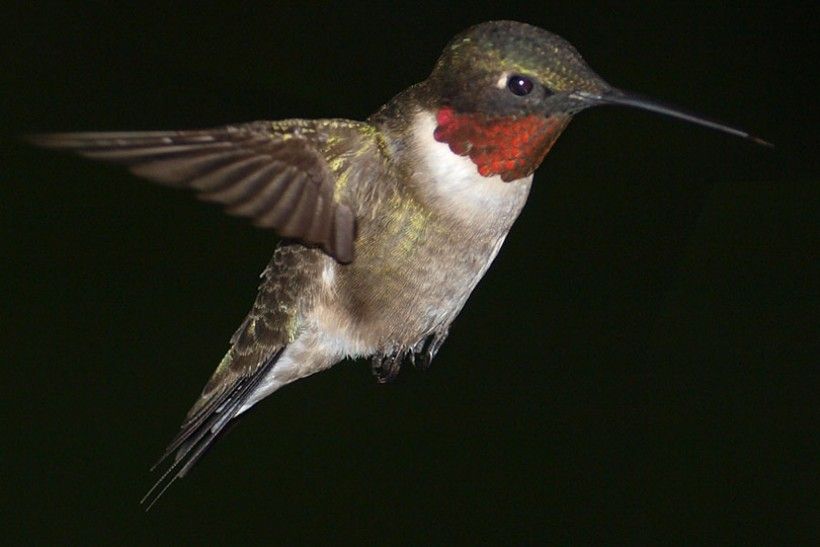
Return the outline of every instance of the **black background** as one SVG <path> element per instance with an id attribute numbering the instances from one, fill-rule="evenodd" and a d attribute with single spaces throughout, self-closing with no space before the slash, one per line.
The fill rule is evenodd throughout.
<path id="1" fill-rule="evenodd" d="M 703 543 L 808 539 L 816 530 L 817 464 L 816 394 L 818 272 L 817 9 L 782 3 L 625 3 L 557 2 L 386 5 L 352 8 L 320 3 L 140 3 L 139 8 L 60 2 L 4 11 L 0 70 L 2 254 L 3 521 L 13 542 L 166 543 L 527 542 L 694 540 Z M 472 23 L 499 18 L 520 19 L 559 33 L 575 45 L 594 69 L 612 83 L 740 125 L 776 143 L 775 150 L 641 112 L 609 108 L 579 114 L 538 171 L 529 204 L 429 372 L 406 369 L 392 386 L 377 386 L 364 362 L 344 364 L 278 392 L 250 415 L 147 515 L 137 502 L 154 478 L 147 472 L 226 349 L 228 339 L 252 303 L 259 274 L 273 251 L 275 238 L 185 194 L 153 186 L 112 167 L 24 146 L 14 136 L 37 131 L 197 128 L 258 119 L 341 117 L 362 119 L 400 90 L 426 76 L 447 39 Z"/>

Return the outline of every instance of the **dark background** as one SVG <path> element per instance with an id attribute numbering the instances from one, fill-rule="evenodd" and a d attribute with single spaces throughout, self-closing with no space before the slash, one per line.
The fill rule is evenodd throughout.
<path id="1" fill-rule="evenodd" d="M 817 471 L 816 370 L 818 271 L 817 9 L 779 3 L 595 3 L 590 2 L 373 6 L 356 9 L 316 3 L 224 3 L 216 7 L 162 2 L 121 9 L 101 3 L 50 3 L 4 11 L 0 60 L 2 276 L 2 521 L 12 542 L 161 543 L 531 542 L 692 540 L 702 543 L 808 539 L 816 532 Z M 288 387 L 261 404 L 147 515 L 137 502 L 155 478 L 147 472 L 226 349 L 228 339 L 248 309 L 276 239 L 187 195 L 145 183 L 116 168 L 21 145 L 14 136 L 37 131 L 199 128 L 233 122 L 294 117 L 365 117 L 401 89 L 425 77 L 448 38 L 473 23 L 499 18 L 521 19 L 561 34 L 610 82 L 742 126 L 776 143 L 774 149 L 633 110 L 598 109 L 578 115 L 540 169 L 528 204 L 495 263 L 450 331 L 451 335 L 429 372 L 405 369 L 395 385 L 377 386 L 365 362 L 349 363 Z"/>

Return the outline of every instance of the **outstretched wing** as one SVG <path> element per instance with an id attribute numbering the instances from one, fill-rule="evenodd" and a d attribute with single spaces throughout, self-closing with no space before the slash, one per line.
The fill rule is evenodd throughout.
<path id="1" fill-rule="evenodd" d="M 28 138 L 32 143 L 46 147 L 70 150 L 90 158 L 124 164 L 134 173 L 165 185 L 194 189 L 201 199 L 225 204 L 228 213 L 252 218 L 256 225 L 275 229 L 279 235 L 322 247 L 325 252 L 340 262 L 347 263 L 353 259 L 353 241 L 355 234 L 355 218 L 349 206 L 336 200 L 334 194 L 338 175 L 329 166 L 323 150 L 333 130 L 361 131 L 356 122 L 291 120 L 282 122 L 259 122 L 204 130 L 148 132 L 100 133 L 66 133 L 37 135 Z"/>

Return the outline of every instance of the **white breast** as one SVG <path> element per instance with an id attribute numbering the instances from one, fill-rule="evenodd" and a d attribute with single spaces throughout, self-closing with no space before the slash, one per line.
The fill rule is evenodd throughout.
<path id="1" fill-rule="evenodd" d="M 486 177 L 480 175 L 476 166 L 467 156 L 459 156 L 451 151 L 448 144 L 436 141 L 433 135 L 436 127 L 435 113 L 421 110 L 416 116 L 412 126 L 414 151 L 421 160 L 421 169 L 416 174 L 419 180 L 419 187 L 426 200 L 452 213 L 466 221 L 475 222 L 482 219 L 495 220 L 510 217 L 509 225 L 515 219 L 526 201 L 532 181 L 532 175 L 510 182 L 504 182 L 498 175 Z"/>

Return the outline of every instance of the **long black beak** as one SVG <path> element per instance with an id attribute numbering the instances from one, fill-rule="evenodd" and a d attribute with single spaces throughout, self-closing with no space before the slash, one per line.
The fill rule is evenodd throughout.
<path id="1" fill-rule="evenodd" d="M 737 136 L 765 146 L 773 147 L 773 144 L 747 132 L 705 118 L 653 100 L 635 94 L 613 89 L 599 95 L 582 91 L 572 93 L 573 97 L 594 105 L 618 105 L 632 107 L 661 114 Z"/>

